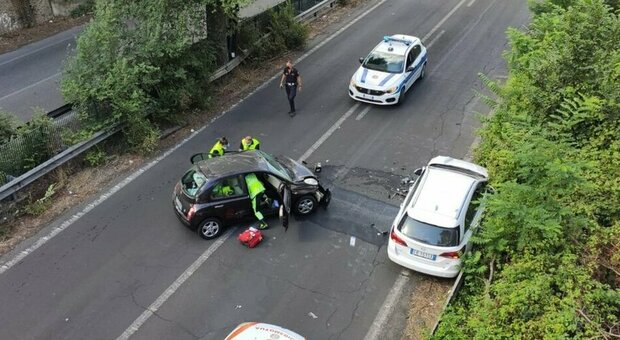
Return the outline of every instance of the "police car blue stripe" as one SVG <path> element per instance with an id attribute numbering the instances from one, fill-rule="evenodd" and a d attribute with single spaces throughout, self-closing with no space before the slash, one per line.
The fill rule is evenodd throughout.
<path id="1" fill-rule="evenodd" d="M 395 75 L 396 74 L 392 73 L 390 74 L 381 81 L 378 85 L 378 86 L 382 86 L 386 84 L 384 83 L 387 83 L 390 79 L 394 77 Z"/>
<path id="2" fill-rule="evenodd" d="M 362 73 L 361 80 L 362 83 L 365 83 L 366 78 L 368 71 L 368 69 L 364 68 Z"/>
<path id="3" fill-rule="evenodd" d="M 424 56 L 418 64 L 404 80 L 400 83 L 399 87 L 399 91 L 401 90 L 403 85 L 407 82 L 408 82 L 411 77 L 416 73 L 419 67 L 424 64 L 427 60 L 427 56 L 425 54 Z"/>

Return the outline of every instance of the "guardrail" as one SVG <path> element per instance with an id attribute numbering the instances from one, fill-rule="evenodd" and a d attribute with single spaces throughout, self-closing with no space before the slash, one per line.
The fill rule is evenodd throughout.
<path id="1" fill-rule="evenodd" d="M 0 201 L 15 194 L 20 190 L 56 168 L 81 154 L 97 144 L 105 140 L 122 129 L 118 126 L 106 131 L 101 131 L 94 134 L 92 138 L 72 146 L 22 175 L 14 179 L 0 187 Z M 330 9 L 336 4 L 337 0 L 324 0 L 324 1 L 297 15 L 295 19 L 299 22 L 308 22 L 313 20 L 318 17 L 318 13 Z M 215 71 L 209 80 L 213 81 L 227 74 L 239 65 L 247 56 L 250 52 L 246 52 L 237 57 Z M 48 113 L 48 117 L 57 118 L 71 111 L 71 104 L 67 104 Z"/>

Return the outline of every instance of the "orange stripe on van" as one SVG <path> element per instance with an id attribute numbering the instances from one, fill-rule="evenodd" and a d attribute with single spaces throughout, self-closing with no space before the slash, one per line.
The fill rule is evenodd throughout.
<path id="1" fill-rule="evenodd" d="M 233 339 L 244 331 L 253 326 L 259 323 L 257 322 L 247 322 L 240 325 L 229 335 L 224 339 L 227 340 L 233 340 Z"/>

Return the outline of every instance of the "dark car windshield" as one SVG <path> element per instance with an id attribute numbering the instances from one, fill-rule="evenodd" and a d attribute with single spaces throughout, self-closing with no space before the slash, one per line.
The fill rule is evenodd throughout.
<path id="1" fill-rule="evenodd" d="M 190 197 L 194 198 L 199 189 L 207 182 L 207 178 L 196 168 L 194 167 L 187 172 L 182 178 L 181 181 L 183 191 Z"/>
<path id="2" fill-rule="evenodd" d="M 404 56 L 383 52 L 373 51 L 369 55 L 364 62 L 363 67 L 372 70 L 391 73 L 400 73 L 403 71 L 404 63 Z"/>
<path id="3" fill-rule="evenodd" d="M 459 244 L 459 233 L 458 228 L 444 228 L 422 222 L 405 215 L 398 227 L 398 230 L 408 237 L 420 242 L 430 245 L 437 246 L 443 246 L 447 247 L 456 246 Z"/>
<path id="4" fill-rule="evenodd" d="M 294 173 L 287 167 L 281 163 L 275 158 L 271 155 L 266 153 L 262 153 L 263 157 L 267 162 L 271 171 L 283 178 L 289 181 L 292 181 L 294 177 Z"/>

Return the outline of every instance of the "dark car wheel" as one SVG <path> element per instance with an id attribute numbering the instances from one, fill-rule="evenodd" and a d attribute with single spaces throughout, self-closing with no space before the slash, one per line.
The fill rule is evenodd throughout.
<path id="1" fill-rule="evenodd" d="M 218 219 L 214 218 L 207 218 L 200 223 L 197 229 L 198 234 L 204 239 L 209 240 L 218 237 L 221 233 L 223 229 L 223 225 Z"/>
<path id="2" fill-rule="evenodd" d="M 317 200 L 312 196 L 310 195 L 306 195 L 298 199 L 295 205 L 295 211 L 297 215 L 303 216 L 311 214 L 316 208 L 317 204 Z"/>
<path id="3" fill-rule="evenodd" d="M 397 104 L 397 105 L 401 105 L 405 101 L 406 97 L 406 90 L 407 90 L 404 85 L 401 89 L 401 93 L 398 99 Z"/>

